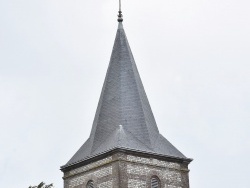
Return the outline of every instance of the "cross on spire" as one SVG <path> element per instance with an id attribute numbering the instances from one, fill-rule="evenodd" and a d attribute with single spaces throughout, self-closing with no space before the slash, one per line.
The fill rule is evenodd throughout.
<path id="1" fill-rule="evenodd" d="M 121 0 L 119 0 L 119 9 L 118 14 L 119 12 L 118 17 L 118 22 L 122 22 L 123 21 L 123 17 L 121 9 Z"/>

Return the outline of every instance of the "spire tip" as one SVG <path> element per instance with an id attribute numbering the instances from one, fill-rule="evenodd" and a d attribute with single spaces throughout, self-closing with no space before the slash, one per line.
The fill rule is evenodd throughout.
<path id="1" fill-rule="evenodd" d="M 122 22 L 123 21 L 123 17 L 121 9 L 121 0 L 119 0 L 119 9 L 118 14 L 119 12 L 118 17 L 117 21 L 119 22 Z"/>
<path id="2" fill-rule="evenodd" d="M 118 11 L 119 15 L 118 13 L 118 19 L 117 20 L 118 22 L 122 22 L 123 20 L 123 18 L 122 11 Z"/>

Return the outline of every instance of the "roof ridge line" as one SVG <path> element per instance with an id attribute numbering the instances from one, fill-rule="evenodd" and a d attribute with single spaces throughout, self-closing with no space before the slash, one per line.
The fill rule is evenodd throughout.
<path id="1" fill-rule="evenodd" d="M 133 70 L 134 68 L 134 71 L 132 71 L 135 79 L 136 87 L 137 85 L 136 89 L 138 93 L 140 96 L 139 98 L 141 106 L 143 113 L 143 118 L 145 121 L 146 126 L 148 127 L 148 126 L 145 115 L 145 110 L 143 106 L 143 103 L 141 93 L 138 89 L 139 86 L 138 81 L 135 74 L 135 71 L 137 71 L 139 75 L 139 71 L 138 71 L 136 66 L 132 66 L 134 65 L 133 64 L 135 65 L 135 61 L 133 55 L 129 44 L 125 33 L 125 31 L 124 29 L 125 41 L 127 46 L 129 50 L 129 56 L 131 63 L 132 61 L 131 65 Z M 151 146 L 152 147 L 153 147 L 152 144 L 151 136 L 150 135 L 148 129 L 145 131 L 147 131 L 149 138 Z M 145 89 L 143 85 L 142 86 L 145 92 Z M 153 149 L 149 147 L 151 150 Z"/>
<path id="2" fill-rule="evenodd" d="M 141 143 L 145 146 L 152 151 L 153 151 L 153 149 L 149 147 L 135 136 L 134 135 L 133 133 L 129 131 L 125 128 L 122 128 L 127 132 L 135 139 L 137 139 L 135 140 Z M 126 135 L 126 134 L 125 133 L 125 135 Z"/>

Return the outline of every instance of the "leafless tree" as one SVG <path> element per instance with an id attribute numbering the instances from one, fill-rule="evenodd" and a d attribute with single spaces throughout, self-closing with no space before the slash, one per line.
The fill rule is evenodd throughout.
<path id="1" fill-rule="evenodd" d="M 53 188 L 53 184 L 46 185 L 44 182 L 42 182 L 37 186 L 29 186 L 29 188 Z"/>

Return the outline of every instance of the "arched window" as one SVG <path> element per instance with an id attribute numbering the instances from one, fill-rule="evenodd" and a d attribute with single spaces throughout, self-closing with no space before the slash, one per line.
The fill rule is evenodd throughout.
<path id="1" fill-rule="evenodd" d="M 158 177 L 154 176 L 151 178 L 151 188 L 160 188 L 160 181 Z"/>
<path id="2" fill-rule="evenodd" d="M 94 188 L 94 183 L 91 179 L 90 181 L 88 181 L 86 188 Z"/>

